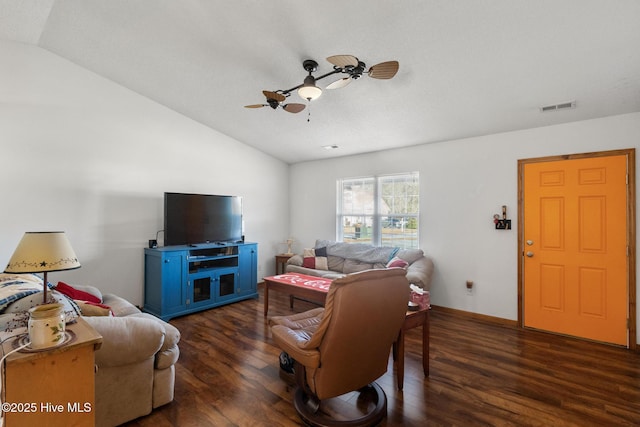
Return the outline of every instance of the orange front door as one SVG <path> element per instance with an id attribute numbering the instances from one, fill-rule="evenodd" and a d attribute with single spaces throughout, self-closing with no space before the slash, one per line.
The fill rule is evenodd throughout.
<path id="1" fill-rule="evenodd" d="M 628 312 L 627 227 L 627 155 L 606 156 L 524 164 L 523 173 L 523 228 L 524 326 L 620 345 L 628 345 Z"/>

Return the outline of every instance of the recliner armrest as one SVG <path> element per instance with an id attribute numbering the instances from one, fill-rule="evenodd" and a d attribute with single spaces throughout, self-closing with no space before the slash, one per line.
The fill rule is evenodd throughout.
<path id="1" fill-rule="evenodd" d="M 324 311 L 324 307 L 319 307 L 304 312 L 292 315 L 274 316 L 269 319 L 270 326 L 279 325 L 283 325 L 295 329 L 304 329 L 308 330 L 311 328 L 316 328 L 320 322 Z"/>
<path id="2" fill-rule="evenodd" d="M 137 363 L 153 357 L 163 345 L 165 335 L 165 331 L 162 325 L 151 319 L 135 317 L 85 317 L 84 319 L 104 338 L 100 349 L 95 352 L 95 358 L 97 366 L 119 366 Z"/>
<path id="3" fill-rule="evenodd" d="M 164 341 L 160 349 L 156 354 L 155 369 L 166 369 L 173 365 L 177 362 L 180 353 L 178 345 L 181 335 L 179 330 L 172 325 L 148 313 L 137 313 L 126 317 L 141 318 L 146 318 L 158 323 L 163 327 L 165 332 Z"/>
<path id="4" fill-rule="evenodd" d="M 283 325 L 276 325 L 271 328 L 274 339 L 279 347 L 294 359 L 308 368 L 317 368 L 320 364 L 320 352 L 316 349 L 302 349 L 300 346 L 309 341 L 309 335 L 304 331 L 293 330 Z"/>

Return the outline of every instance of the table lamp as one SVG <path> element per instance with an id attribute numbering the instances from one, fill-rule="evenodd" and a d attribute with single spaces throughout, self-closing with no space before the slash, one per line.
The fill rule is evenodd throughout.
<path id="1" fill-rule="evenodd" d="M 59 271 L 76 269 L 81 266 L 64 232 L 26 232 L 12 256 L 5 270 L 5 273 L 43 273 L 43 302 L 47 304 L 47 273 L 51 271 Z"/>

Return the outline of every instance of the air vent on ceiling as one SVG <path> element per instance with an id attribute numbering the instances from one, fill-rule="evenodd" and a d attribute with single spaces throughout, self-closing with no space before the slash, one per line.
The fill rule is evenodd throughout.
<path id="1" fill-rule="evenodd" d="M 540 107 L 540 111 L 542 112 L 546 112 L 555 111 L 566 109 L 571 109 L 576 108 L 576 102 L 575 100 L 573 101 L 567 102 L 551 105 Z"/>

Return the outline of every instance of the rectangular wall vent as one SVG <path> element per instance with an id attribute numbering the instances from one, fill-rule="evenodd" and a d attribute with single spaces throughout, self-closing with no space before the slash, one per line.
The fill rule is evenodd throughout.
<path id="1" fill-rule="evenodd" d="M 540 107 L 540 111 L 543 112 L 556 111 L 566 109 L 571 109 L 576 108 L 576 102 L 575 100 L 573 101 L 551 105 Z"/>

